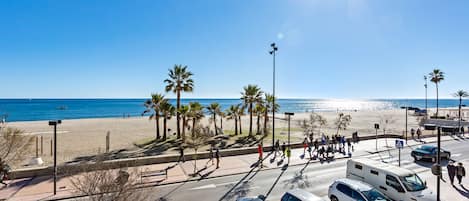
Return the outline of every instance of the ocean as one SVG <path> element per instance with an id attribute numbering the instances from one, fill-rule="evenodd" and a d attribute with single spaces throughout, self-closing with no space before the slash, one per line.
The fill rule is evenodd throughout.
<path id="1" fill-rule="evenodd" d="M 140 116 L 145 109 L 143 104 L 146 99 L 0 99 L 0 118 L 5 117 L 6 121 L 10 122 L 19 121 L 28 121 L 66 119 L 99 118 L 116 117 L 123 117 L 123 115 Z M 301 112 L 322 111 L 351 110 L 378 110 L 399 108 L 403 106 L 409 106 L 421 108 L 425 108 L 425 99 L 384 99 L 362 100 L 334 99 L 280 99 L 277 101 L 280 106 L 280 112 Z M 180 103 L 185 104 L 196 100 L 205 106 L 213 102 L 218 102 L 224 111 L 231 105 L 241 103 L 241 99 L 182 99 Z M 439 108 L 452 107 L 457 107 L 460 102 L 456 99 L 441 99 L 439 102 Z M 436 100 L 432 99 L 428 99 L 428 108 L 436 107 Z M 171 98 L 170 102 L 175 105 L 176 100 Z"/>

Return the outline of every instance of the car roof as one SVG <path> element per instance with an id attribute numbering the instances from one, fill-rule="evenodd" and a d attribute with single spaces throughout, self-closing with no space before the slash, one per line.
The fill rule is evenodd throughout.
<path id="1" fill-rule="evenodd" d="M 437 147 L 433 145 L 423 145 L 417 148 L 426 149 L 432 149 Z"/>
<path id="2" fill-rule="evenodd" d="M 344 184 L 350 187 L 355 190 L 360 191 L 367 191 L 372 189 L 373 187 L 366 183 L 359 181 L 351 179 L 346 178 L 342 178 L 335 181 Z"/>
<path id="3" fill-rule="evenodd" d="M 324 201 L 323 199 L 311 193 L 301 189 L 296 188 L 298 189 L 288 190 L 290 191 L 286 192 L 304 201 Z"/>
<path id="4" fill-rule="evenodd" d="M 361 164 L 371 166 L 373 167 L 389 174 L 394 174 L 400 176 L 406 176 L 410 175 L 415 174 L 413 171 L 403 168 L 397 166 L 382 162 L 374 160 L 367 158 L 357 158 L 355 159 L 349 159 L 352 161 L 357 162 Z"/>

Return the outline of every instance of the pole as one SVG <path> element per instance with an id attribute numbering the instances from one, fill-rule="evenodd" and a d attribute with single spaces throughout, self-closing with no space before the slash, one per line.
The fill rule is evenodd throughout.
<path id="1" fill-rule="evenodd" d="M 401 149 L 399 146 L 398 155 L 398 160 L 399 162 L 398 163 L 400 168 L 401 164 Z"/>
<path id="2" fill-rule="evenodd" d="M 106 153 L 108 153 L 110 148 L 110 133 L 108 130 L 106 137 Z"/>
<path id="3" fill-rule="evenodd" d="M 55 123 L 54 128 L 54 183 L 53 188 L 54 186 L 53 192 L 54 190 L 54 195 L 56 195 L 56 190 L 57 174 L 57 126 Z"/>
<path id="4" fill-rule="evenodd" d="M 406 108 L 406 115 L 405 122 L 406 122 L 405 129 L 405 133 L 406 143 L 407 145 L 408 133 L 408 106 L 406 106 L 405 110 Z"/>
<path id="5" fill-rule="evenodd" d="M 36 137 L 36 158 L 40 157 L 39 156 L 39 139 L 37 135 Z"/>
<path id="6" fill-rule="evenodd" d="M 375 136 L 376 141 L 375 146 L 376 152 L 378 149 L 378 130 L 379 129 L 375 128 L 376 132 L 376 138 Z"/>
<path id="7" fill-rule="evenodd" d="M 290 139 L 290 118 L 291 118 L 289 114 L 288 117 L 288 149 L 291 154 Z M 288 165 L 290 161 L 290 154 L 288 157 Z"/>
<path id="8" fill-rule="evenodd" d="M 424 76 L 425 82 L 425 86 L 424 84 L 425 88 L 425 110 L 426 108 L 425 118 L 427 118 L 428 111 L 427 102 L 427 78 L 428 77 Z"/>
<path id="9" fill-rule="evenodd" d="M 461 114 L 462 106 L 461 104 L 462 100 L 461 100 L 462 98 L 460 97 L 459 109 L 458 113 L 459 111 L 458 116 L 459 116 L 458 125 L 458 133 L 461 134 Z"/>
<path id="10" fill-rule="evenodd" d="M 439 167 L 440 165 L 441 160 L 440 156 L 441 138 L 440 140 L 441 134 L 440 127 L 438 127 L 437 134 L 437 163 Z M 439 176 L 438 174 L 437 183 L 437 201 L 440 201 L 440 184 L 441 172 Z"/>
<path id="11" fill-rule="evenodd" d="M 50 144 L 50 156 L 53 156 L 53 140 L 51 137 Z"/>
<path id="12" fill-rule="evenodd" d="M 272 113 L 272 147 L 274 146 L 275 142 L 275 52 L 276 52 L 274 48 L 273 53 L 273 90 Z M 274 150 L 275 149 L 272 149 L 272 153 Z"/>
<path id="13" fill-rule="evenodd" d="M 41 155 L 43 155 L 43 137 L 41 134 Z"/>

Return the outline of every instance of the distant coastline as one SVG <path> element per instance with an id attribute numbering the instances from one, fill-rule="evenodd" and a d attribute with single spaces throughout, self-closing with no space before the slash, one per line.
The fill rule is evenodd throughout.
<path id="1" fill-rule="evenodd" d="M 147 99 L 122 99 L 96 98 L 90 99 L 0 99 L 0 118 L 5 116 L 7 122 L 48 120 L 53 119 L 76 119 L 99 118 L 123 118 L 129 116 L 133 117 L 141 115 L 144 109 L 143 102 Z M 279 114 L 286 111 L 293 112 L 332 111 L 342 110 L 343 111 L 366 110 L 377 111 L 381 110 L 398 109 L 403 106 L 410 106 L 414 107 L 425 108 L 425 99 L 280 99 L 277 101 L 280 106 Z M 227 99 L 192 98 L 188 99 L 181 99 L 181 104 L 197 101 L 205 106 L 213 102 L 218 102 L 223 110 L 232 105 L 241 103 L 241 99 Z M 460 102 L 456 99 L 439 99 L 439 108 L 450 108 L 457 107 Z M 436 99 L 427 99 L 428 108 L 436 107 Z M 170 99 L 171 104 L 175 104 L 175 99 Z"/>

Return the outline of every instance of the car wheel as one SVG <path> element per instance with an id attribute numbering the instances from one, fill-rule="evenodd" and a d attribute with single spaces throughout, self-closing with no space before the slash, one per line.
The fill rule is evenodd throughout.
<path id="1" fill-rule="evenodd" d="M 415 156 L 413 156 L 414 161 L 418 161 L 417 157 Z"/>
<path id="2" fill-rule="evenodd" d="M 333 195 L 330 197 L 331 201 L 338 201 L 338 198 L 335 196 Z"/>

